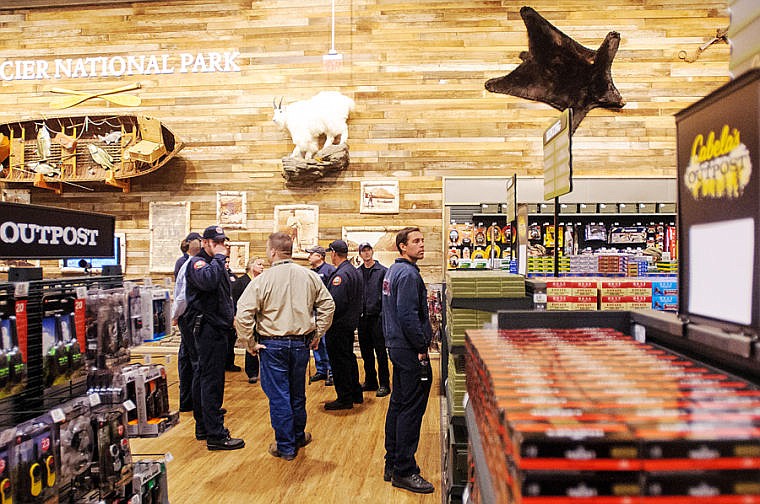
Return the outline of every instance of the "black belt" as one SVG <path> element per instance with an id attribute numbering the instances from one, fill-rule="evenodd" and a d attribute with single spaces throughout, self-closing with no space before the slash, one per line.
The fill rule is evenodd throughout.
<path id="1" fill-rule="evenodd" d="M 306 335 L 293 335 L 271 336 L 265 336 L 261 335 L 260 338 L 262 340 L 286 340 L 303 341 L 309 337 Z"/>

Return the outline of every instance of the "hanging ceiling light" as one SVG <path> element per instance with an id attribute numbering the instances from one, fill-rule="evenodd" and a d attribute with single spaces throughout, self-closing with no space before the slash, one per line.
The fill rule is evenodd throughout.
<path id="1" fill-rule="evenodd" d="M 331 44 L 328 53 L 323 55 L 323 65 L 326 71 L 337 71 L 342 67 L 343 59 L 343 55 L 337 52 L 335 48 L 335 0 L 331 0 Z"/>

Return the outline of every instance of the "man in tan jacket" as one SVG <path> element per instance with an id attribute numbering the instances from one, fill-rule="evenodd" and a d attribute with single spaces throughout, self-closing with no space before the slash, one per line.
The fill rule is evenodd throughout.
<path id="1" fill-rule="evenodd" d="M 266 255 L 272 267 L 260 275 L 243 293 L 238 302 L 235 323 L 238 336 L 249 341 L 248 352 L 260 354 L 260 375 L 262 388 L 269 400 L 271 422 L 274 429 L 276 442 L 269 445 L 269 454 L 289 461 L 294 459 L 299 449 L 311 442 L 311 433 L 305 432 L 306 420 L 305 376 L 309 358 L 309 348 L 316 348 L 320 339 L 331 325 L 335 308 L 332 297 L 317 274 L 292 262 L 292 239 L 285 233 L 272 233 L 267 242 Z"/>

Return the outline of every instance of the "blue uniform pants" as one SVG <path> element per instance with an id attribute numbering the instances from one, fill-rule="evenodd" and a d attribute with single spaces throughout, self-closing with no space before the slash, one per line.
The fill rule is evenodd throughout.
<path id="1" fill-rule="evenodd" d="M 415 455 L 419 442 L 422 419 L 426 409 L 432 381 L 432 371 L 429 365 L 423 368 L 419 363 L 417 351 L 407 349 L 389 348 L 388 352 L 393 366 L 393 386 L 386 417 L 385 432 L 385 466 L 392 469 L 396 477 L 406 477 L 418 471 Z M 424 376 L 428 377 L 426 381 L 420 380 Z"/>
<path id="2" fill-rule="evenodd" d="M 317 349 L 313 351 L 316 370 L 316 372 L 326 375 L 330 372 L 331 369 L 324 336 L 322 336 Z"/>
<path id="3" fill-rule="evenodd" d="M 183 334 L 182 324 L 178 322 L 181 338 L 178 354 L 179 397 L 179 404 L 180 410 L 188 411 L 193 408 L 192 391 L 193 366 L 197 366 L 197 356 L 196 356 L 195 364 L 189 355 L 194 352 L 187 350 L 188 346 L 195 346 L 190 339 L 190 343 L 186 342 L 192 337 Z"/>
<path id="4" fill-rule="evenodd" d="M 386 387 L 390 387 L 390 382 L 388 360 L 380 315 L 373 315 L 371 316 L 362 316 L 359 322 L 358 329 L 358 338 L 365 374 L 365 386 L 377 388 L 378 385 Z M 377 355 L 377 372 L 375 369 L 375 355 Z"/>
<path id="5" fill-rule="evenodd" d="M 363 394 L 359 380 L 358 364 L 354 351 L 354 331 L 332 327 L 326 332 L 326 340 L 334 381 L 334 385 L 338 401 L 345 404 L 351 404 L 363 400 Z"/>
<path id="6" fill-rule="evenodd" d="M 198 372 L 194 374 L 193 383 L 193 408 L 196 425 L 196 435 L 206 434 L 210 439 L 221 439 L 227 437 L 228 433 L 224 426 L 224 418 L 221 412 L 224 393 L 224 384 L 225 362 L 228 344 L 227 339 L 228 331 L 220 330 L 209 324 L 204 322 L 195 333 L 195 346 L 198 358 Z"/>
<path id="7" fill-rule="evenodd" d="M 307 422 L 305 387 L 306 373 L 309 357 L 309 349 L 304 340 L 272 339 L 262 339 L 261 344 L 267 347 L 260 350 L 260 375 L 262 389 L 269 399 L 270 418 L 279 452 L 284 455 L 290 455 L 295 453 L 298 445 L 304 441 L 304 430 Z"/>

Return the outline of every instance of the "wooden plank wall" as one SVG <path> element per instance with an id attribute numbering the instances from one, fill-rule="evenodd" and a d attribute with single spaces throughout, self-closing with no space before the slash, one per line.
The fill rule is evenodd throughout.
<path id="1" fill-rule="evenodd" d="M 541 175 L 542 132 L 558 113 L 548 105 L 484 91 L 484 80 L 509 73 L 520 61 L 518 55 L 527 48 L 527 33 L 518 11 L 523 2 L 485 0 L 460 2 L 433 0 L 336 0 L 335 48 L 345 56 L 342 70 L 325 72 L 321 57 L 330 47 L 330 0 L 180 0 L 127 4 L 0 11 L 0 60 L 70 58 L 104 56 L 238 50 L 240 73 L 193 73 L 116 78 L 93 77 L 52 81 L 0 81 L 0 120 L 51 115 L 49 85 L 80 89 L 104 89 L 135 81 L 141 82 L 142 106 L 131 110 L 160 118 L 188 144 L 179 157 L 157 172 L 134 180 L 131 194 L 100 187 L 93 193 L 70 191 L 61 196 L 33 188 L 31 202 L 116 214 L 118 231 L 127 232 L 127 276 L 145 276 L 148 272 L 148 210 L 150 201 L 191 201 L 192 229 L 199 230 L 215 221 L 216 190 L 246 190 L 248 197 L 248 229 L 230 232 L 234 240 L 252 240 L 252 253 L 263 254 L 263 241 L 271 229 L 275 204 L 307 203 L 320 205 L 320 242 L 325 243 L 340 236 L 342 226 L 419 225 L 426 231 L 428 256 L 421 265 L 428 281 L 441 281 L 442 176 Z M 623 40 L 612 68 L 614 79 L 628 105 L 619 113 L 596 108 L 582 123 L 574 139 L 574 167 L 576 175 L 654 177 L 675 176 L 675 125 L 673 115 L 728 80 L 729 47 L 714 44 L 693 64 L 678 59 L 680 49 L 691 53 L 729 23 L 726 0 L 535 0 L 531 6 L 578 42 L 596 50 L 608 30 L 619 30 Z M 271 122 L 272 97 L 285 95 L 285 103 L 329 89 L 354 97 L 358 107 L 349 121 L 351 163 L 348 171 L 305 189 L 287 189 L 281 176 L 281 158 L 293 150 L 289 137 Z M 399 178 L 402 197 L 399 215 L 359 215 L 359 180 Z M 91 101 L 70 111 L 77 114 L 103 112 L 109 106 Z"/>

